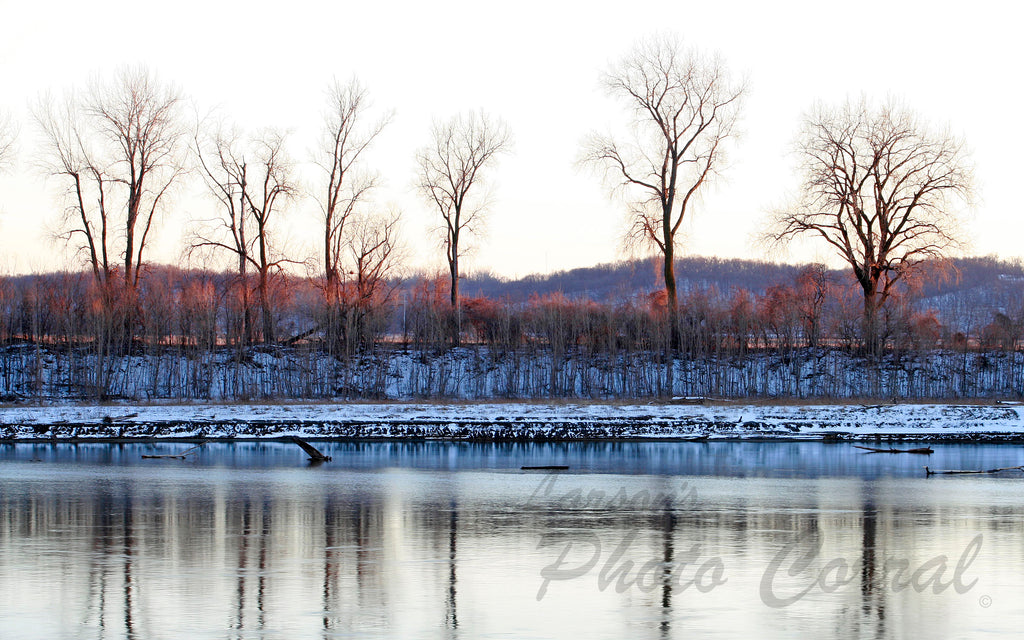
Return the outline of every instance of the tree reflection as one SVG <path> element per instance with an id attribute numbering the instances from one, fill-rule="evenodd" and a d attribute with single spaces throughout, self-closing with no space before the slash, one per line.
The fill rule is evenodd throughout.
<path id="1" fill-rule="evenodd" d="M 861 565 L 860 584 L 862 614 L 861 619 L 865 625 L 874 626 L 874 637 L 885 637 L 886 625 L 886 598 L 884 558 L 884 549 L 882 553 L 883 566 L 879 568 L 878 513 L 873 493 L 874 489 L 870 486 L 865 488 L 861 510 L 862 515 Z"/>
<path id="2" fill-rule="evenodd" d="M 337 546 L 338 542 L 336 530 L 337 524 L 337 517 L 336 512 L 338 508 L 335 498 L 329 494 L 324 505 L 324 552 L 322 616 L 322 622 L 325 639 L 329 637 L 334 625 L 332 615 L 336 608 L 336 594 L 339 567 L 338 552 Z"/>
<path id="3" fill-rule="evenodd" d="M 133 521 L 133 510 L 132 497 L 129 493 L 125 498 L 123 521 L 123 580 L 124 602 L 124 620 L 126 636 L 129 640 L 133 640 L 135 636 L 134 605 L 133 593 L 134 589 L 133 572 L 133 563 L 135 551 L 135 542 L 132 525 Z"/>
<path id="4" fill-rule="evenodd" d="M 234 629 L 239 630 L 245 629 L 245 607 L 247 563 L 248 550 L 252 526 L 252 503 L 247 497 L 240 505 L 241 527 L 241 532 L 238 538 L 238 558 L 236 568 L 236 612 Z"/>
<path id="5" fill-rule="evenodd" d="M 458 506 L 454 497 L 450 502 L 448 528 L 448 583 L 447 596 L 445 604 L 446 616 L 446 627 L 453 631 L 458 629 L 457 597 L 456 582 L 457 584 L 456 564 L 458 521 Z"/>
<path id="6" fill-rule="evenodd" d="M 674 557 L 674 539 L 677 522 L 676 514 L 671 507 L 667 507 L 663 515 L 663 566 L 661 604 L 662 618 L 659 625 L 661 638 L 666 639 L 671 638 L 673 569 Z"/>
<path id="7" fill-rule="evenodd" d="M 1024 511 L 994 479 L 979 503 L 977 480 L 960 494 L 952 479 L 943 493 L 911 492 L 903 481 L 828 481 L 745 479 L 697 480 L 699 500 L 666 505 L 635 501 L 636 496 L 681 495 L 682 476 L 561 474 L 550 497 L 539 495 L 525 508 L 541 477 L 483 472 L 454 481 L 449 472 L 301 470 L 293 474 L 261 469 L 244 476 L 167 464 L 81 475 L 56 484 L 49 476 L 0 478 L 0 615 L 5 627 L 23 613 L 18 606 L 61 598 L 62 617 L 44 621 L 60 631 L 37 637 L 145 638 L 169 629 L 182 637 L 205 633 L 224 638 L 276 637 L 328 639 L 346 635 L 417 636 L 429 629 L 442 638 L 492 633 L 674 638 L 710 630 L 727 635 L 783 629 L 803 636 L 821 633 L 845 638 L 886 637 L 910 624 L 937 637 L 985 592 L 980 589 L 960 605 L 909 588 L 895 596 L 886 575 L 888 557 L 908 558 L 915 567 L 941 553 L 950 556 L 949 580 L 964 538 L 989 532 L 1003 556 L 994 560 L 987 545 L 968 579 L 988 577 L 981 571 L 1023 570 Z M 773 609 L 755 600 L 763 570 L 781 544 L 795 536 L 824 542 L 822 553 L 795 575 L 779 573 L 781 589 L 799 593 L 833 559 L 848 560 L 852 582 L 835 591 L 816 589 L 792 606 Z M 565 541 L 601 540 L 602 556 L 588 575 L 552 584 L 545 601 L 535 601 L 541 568 L 555 560 Z M 702 562 L 721 554 L 729 583 L 706 593 L 687 585 Z M 608 572 L 616 578 L 600 591 L 598 575 L 619 542 L 634 539 L 636 544 Z M 632 560 L 632 577 L 648 562 L 648 577 L 617 592 L 618 570 Z M 582 566 L 590 548 L 577 544 L 567 566 Z M 538 548 L 540 532 L 547 533 L 558 545 Z M 564 496 L 580 488 L 583 506 Z"/>

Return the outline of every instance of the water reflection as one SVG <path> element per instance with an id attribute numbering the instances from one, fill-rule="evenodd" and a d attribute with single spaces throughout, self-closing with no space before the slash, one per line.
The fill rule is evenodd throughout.
<path id="1" fill-rule="evenodd" d="M 750 441 L 672 443 L 644 441 L 533 443 L 486 443 L 423 441 L 352 441 L 344 442 L 316 442 L 317 447 L 334 461 L 315 467 L 326 472 L 394 468 L 448 471 L 473 470 L 516 470 L 525 465 L 569 465 L 574 472 L 658 475 L 704 475 L 738 477 L 783 477 L 806 478 L 848 476 L 874 478 L 895 476 L 922 477 L 925 464 L 934 469 L 982 469 L 1024 465 L 1024 449 L 1009 444 L 931 445 L 936 452 L 932 456 L 874 454 L 853 448 L 849 443 Z M 152 467 L 157 464 L 183 466 L 180 460 L 143 460 L 142 455 L 178 454 L 194 446 L 190 443 L 161 442 L 144 444 L 0 444 L 0 461 Z M 306 467 L 307 456 L 294 444 L 271 442 L 209 443 L 201 447 L 184 462 L 189 466 L 232 468 L 294 468 L 300 463 Z"/>
<path id="2" fill-rule="evenodd" d="M 878 542 L 878 514 L 873 497 L 874 487 L 867 487 L 862 500 L 862 529 L 860 582 L 862 618 L 870 637 L 885 637 L 885 611 L 884 586 L 879 586 L 879 570 L 876 549 Z"/>
<path id="3" fill-rule="evenodd" d="M 0 451 L 0 610 L 4 638 L 295 638 L 386 637 L 470 638 L 490 634 L 512 637 L 676 638 L 706 636 L 885 638 L 1013 633 L 1024 621 L 1015 603 L 1024 591 L 1024 508 L 1018 499 L 1024 482 L 1020 477 L 926 478 L 911 471 L 898 456 L 867 458 L 826 445 L 805 443 L 760 452 L 753 443 L 566 445 L 324 444 L 336 462 L 308 469 L 298 448 L 263 443 L 207 446 L 197 460 L 141 462 L 140 446 L 9 446 Z M 938 466 L 1011 466 L 1017 448 L 949 446 Z M 536 460 L 598 466 L 598 472 L 547 474 L 513 470 Z M 957 564 L 980 533 L 981 547 L 960 578 L 978 583 L 962 593 L 952 586 Z M 754 458 L 745 473 L 732 475 L 707 472 L 750 455 Z M 825 473 L 820 457 L 839 470 L 871 460 L 864 474 Z M 631 455 L 616 468 L 608 450 Z M 652 473 L 636 474 L 640 458 Z M 905 579 L 924 566 L 916 584 Z"/>

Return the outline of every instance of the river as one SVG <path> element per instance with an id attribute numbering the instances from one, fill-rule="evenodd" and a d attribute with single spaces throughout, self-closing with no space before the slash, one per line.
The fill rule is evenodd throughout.
<path id="1" fill-rule="evenodd" d="M 499 444 L 395 441 L 316 443 L 333 461 L 312 467 L 296 445 L 273 442 L 208 443 L 183 460 L 141 458 L 187 450 L 187 444 L 0 445 L 0 636 L 4 639 L 359 638 L 789 638 L 1016 637 L 1024 624 L 1024 473 L 926 477 L 923 469 L 984 469 L 1024 465 L 1024 448 L 1014 445 L 934 444 L 934 455 L 870 454 L 841 442 L 638 442 Z M 522 471 L 523 466 L 566 465 L 566 471 Z"/>

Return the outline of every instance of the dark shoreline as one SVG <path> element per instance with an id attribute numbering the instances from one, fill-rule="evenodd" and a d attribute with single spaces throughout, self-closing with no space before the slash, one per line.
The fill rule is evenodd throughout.
<path id="1" fill-rule="evenodd" d="M 363 441 L 443 441 L 477 443 L 560 442 L 606 442 L 623 441 L 708 443 L 718 441 L 771 442 L 799 442 L 803 441 L 893 443 L 914 442 L 929 443 L 991 443 L 1024 444 L 1024 434 L 997 431 L 937 433 L 915 433 L 911 430 L 868 433 L 855 433 L 812 424 L 786 425 L 747 422 L 743 424 L 609 421 L 559 423 L 541 422 L 468 421 L 454 424 L 449 421 L 380 422 L 236 421 L 221 422 L 161 421 L 125 424 L 65 423 L 50 425 L 22 425 L 0 424 L 0 445 L 25 444 L 53 444 L 181 442 L 287 442 L 295 434 L 309 441 L 332 442 Z"/>

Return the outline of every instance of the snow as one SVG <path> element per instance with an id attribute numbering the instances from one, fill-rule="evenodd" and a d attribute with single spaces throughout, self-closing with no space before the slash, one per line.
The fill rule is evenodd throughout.
<path id="1" fill-rule="evenodd" d="M 706 405 L 583 403 L 427 403 L 191 404 L 147 404 L 20 406 L 0 408 L 0 440 L 123 438 L 273 438 L 292 435 L 314 438 L 437 438 L 510 440 L 521 439 L 650 438 L 728 438 L 971 439 L 1024 439 L 1024 422 L 1021 405 L 1005 403 L 969 405 L 954 404 L 818 405 L 712 404 Z"/>

